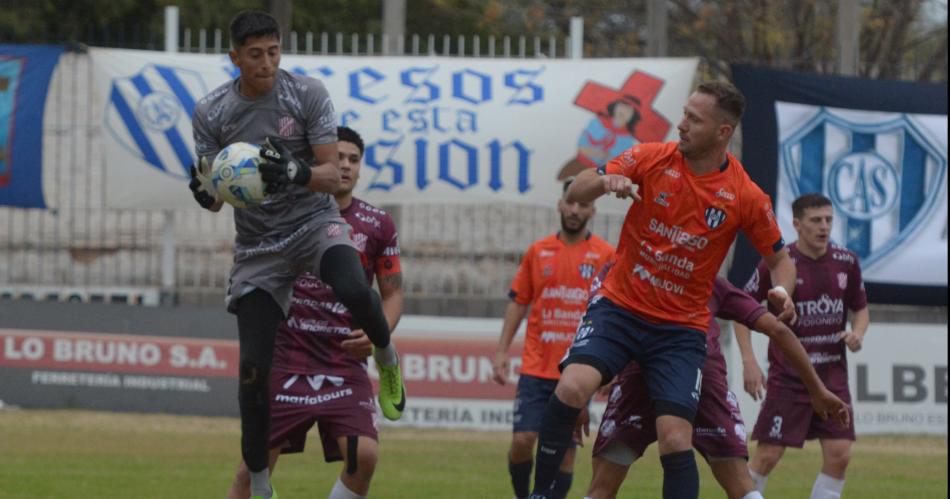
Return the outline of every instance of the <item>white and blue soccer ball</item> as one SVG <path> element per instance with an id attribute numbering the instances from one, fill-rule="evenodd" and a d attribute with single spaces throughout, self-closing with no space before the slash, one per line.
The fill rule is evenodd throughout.
<path id="1" fill-rule="evenodd" d="M 229 145 L 219 152 L 212 163 L 211 181 L 218 198 L 237 208 L 247 208 L 256 206 L 262 203 L 266 196 L 265 187 L 257 166 L 265 161 L 260 155 L 260 146 L 244 142 L 238 142 Z"/>

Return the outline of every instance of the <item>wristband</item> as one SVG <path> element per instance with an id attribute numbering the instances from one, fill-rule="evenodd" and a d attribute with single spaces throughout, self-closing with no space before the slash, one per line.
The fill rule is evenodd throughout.
<path id="1" fill-rule="evenodd" d="M 772 290 L 780 292 L 785 296 L 787 297 L 788 293 L 786 289 L 782 286 L 781 285 L 777 285 L 772 288 Z"/>

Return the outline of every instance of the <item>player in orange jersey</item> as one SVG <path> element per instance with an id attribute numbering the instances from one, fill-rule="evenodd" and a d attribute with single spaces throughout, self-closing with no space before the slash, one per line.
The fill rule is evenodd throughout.
<path id="1" fill-rule="evenodd" d="M 507 307 L 498 349 L 493 365 L 495 382 L 504 385 L 509 375 L 509 348 L 520 324 L 530 308 L 520 373 L 515 399 L 512 443 L 508 458 L 513 489 L 518 499 L 523 499 L 529 496 L 533 453 L 543 410 L 552 394 L 560 376 L 558 364 L 571 344 L 578 324 L 585 311 L 591 283 L 606 263 L 614 258 L 614 248 L 587 229 L 587 223 L 595 213 L 594 202 L 567 202 L 563 197 L 557 202 L 561 220 L 561 231 L 534 242 L 524 255 L 509 294 L 512 300 Z M 564 498 L 571 487 L 574 451 L 572 447 L 559 467 L 553 498 Z M 564 182 L 565 193 L 573 179 Z"/>
<path id="2" fill-rule="evenodd" d="M 536 480 L 532 498 L 549 498 L 558 468 L 571 441 L 576 419 L 597 389 L 635 359 L 644 369 L 656 419 L 659 452 L 664 471 L 664 498 L 698 498 L 699 476 L 691 446 L 694 419 L 701 387 L 701 368 L 705 360 L 705 332 L 710 316 L 707 307 L 716 274 L 739 230 L 744 232 L 764 258 L 776 287 L 769 291 L 769 301 L 782 311 L 782 318 L 794 319 L 795 310 L 788 293 L 795 283 L 795 267 L 788 255 L 768 197 L 751 181 L 739 161 L 726 150 L 744 109 L 745 99 L 736 87 L 727 83 L 713 82 L 701 84 L 688 100 L 678 127 L 681 140 L 664 144 L 654 143 L 635 145 L 600 169 L 581 172 L 567 193 L 567 201 L 589 202 L 609 192 L 636 201 L 626 216 L 618 249 L 617 264 L 610 270 L 599 293 L 592 298 L 562 367 L 562 376 L 545 411 L 539 431 Z M 830 403 L 819 412 L 834 412 L 842 421 L 848 417 Z"/>

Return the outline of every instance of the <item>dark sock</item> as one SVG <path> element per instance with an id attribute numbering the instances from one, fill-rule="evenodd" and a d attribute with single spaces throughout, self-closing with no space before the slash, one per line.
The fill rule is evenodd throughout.
<path id="1" fill-rule="evenodd" d="M 530 493 L 530 482 L 533 465 L 533 460 L 529 460 L 521 463 L 513 463 L 509 461 L 509 472 L 515 496 L 520 499 L 526 499 Z"/>
<path id="2" fill-rule="evenodd" d="M 571 445 L 574 426 L 581 409 L 568 406 L 558 399 L 556 395 L 552 395 L 546 408 L 541 421 L 536 462 L 535 482 L 533 491 L 534 497 L 545 498 L 552 497 L 554 483 L 566 452 Z"/>
<path id="3" fill-rule="evenodd" d="M 367 283 L 359 254 L 354 248 L 344 245 L 331 246 L 323 255 L 320 264 L 320 280 L 331 287 L 336 297 L 350 312 L 354 329 L 362 329 L 377 349 L 385 349 L 390 343 L 390 331 L 387 319 L 383 313 L 380 298 L 377 292 Z"/>
<path id="4" fill-rule="evenodd" d="M 698 499 L 699 485 L 699 475 L 693 451 L 688 450 L 668 454 L 660 457 L 664 472 L 663 493 L 663 499 Z"/>
<path id="5" fill-rule="evenodd" d="M 573 477 L 573 473 L 558 472 L 551 496 L 552 499 L 564 499 L 566 498 L 572 484 Z"/>
<path id="6" fill-rule="evenodd" d="M 244 460 L 250 472 L 259 472 L 267 469 L 269 458 L 270 412 L 269 393 L 269 377 L 272 361 L 276 330 L 283 317 L 282 309 L 267 292 L 257 289 L 240 298 L 237 308 L 239 339 L 239 404 L 241 419 L 241 449 Z"/>

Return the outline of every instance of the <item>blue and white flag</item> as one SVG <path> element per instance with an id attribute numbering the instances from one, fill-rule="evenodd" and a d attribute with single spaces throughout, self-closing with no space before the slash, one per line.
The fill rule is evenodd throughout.
<path id="1" fill-rule="evenodd" d="M 105 122 L 107 131 L 133 155 L 160 171 L 183 179 L 188 177 L 189 166 L 194 162 L 194 143 L 192 135 L 191 118 L 196 102 L 207 93 L 206 85 L 198 72 L 159 64 L 148 64 L 135 75 L 112 79 Z"/>
<path id="2" fill-rule="evenodd" d="M 62 52 L 62 47 L 51 46 L 7 45 L 0 44 L 0 205 L 30 208 L 45 208 L 42 169 L 43 120 L 50 80 Z"/>
<path id="3" fill-rule="evenodd" d="M 733 68 L 738 86 L 747 96 L 747 110 L 743 120 L 743 162 L 758 185 L 772 195 L 777 217 L 787 242 L 798 239 L 792 221 L 791 203 L 802 194 L 816 192 L 831 198 L 834 209 L 832 240 L 858 254 L 870 301 L 921 304 L 945 304 L 947 280 L 947 175 L 948 127 L 946 86 L 800 74 L 738 66 Z M 731 278 L 740 283 L 747 275 L 748 260 L 758 260 L 745 248 L 739 248 Z"/>

